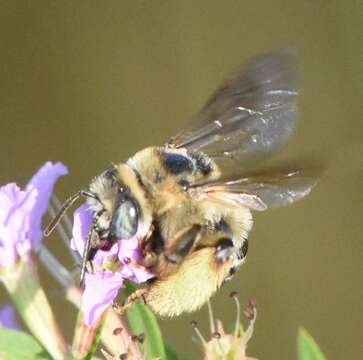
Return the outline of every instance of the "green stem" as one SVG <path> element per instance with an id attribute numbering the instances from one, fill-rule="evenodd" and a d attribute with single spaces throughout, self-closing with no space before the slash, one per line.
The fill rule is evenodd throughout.
<path id="1" fill-rule="evenodd" d="M 4 284 L 20 315 L 29 329 L 32 333 L 52 356 L 55 360 L 62 360 L 66 358 L 67 346 L 54 318 L 51 308 L 44 292 L 40 284 L 35 263 L 30 259 L 27 261 L 19 261 L 10 267 L 0 269 L 0 279 Z"/>

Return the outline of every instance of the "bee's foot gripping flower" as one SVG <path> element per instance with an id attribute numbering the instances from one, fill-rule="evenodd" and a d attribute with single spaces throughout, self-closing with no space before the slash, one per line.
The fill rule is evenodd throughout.
<path id="1" fill-rule="evenodd" d="M 130 239 L 117 241 L 109 250 L 105 250 L 99 249 L 92 260 L 92 267 L 93 271 L 85 274 L 85 289 L 82 298 L 81 309 L 84 314 L 84 321 L 88 326 L 92 326 L 113 302 L 117 295 L 119 290 L 123 285 L 124 280 L 130 280 L 136 283 L 143 283 L 154 276 L 139 265 L 142 261 L 140 253 L 138 239 L 135 237 Z M 73 236 L 71 246 L 82 255 L 86 238 L 92 223 L 92 214 L 87 205 L 83 205 L 75 211 L 74 215 Z"/>

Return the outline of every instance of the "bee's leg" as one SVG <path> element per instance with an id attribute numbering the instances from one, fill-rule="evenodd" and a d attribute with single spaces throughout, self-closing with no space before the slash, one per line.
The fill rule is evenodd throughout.
<path id="1" fill-rule="evenodd" d="M 157 259 L 157 255 L 153 252 L 149 251 L 151 252 L 145 252 L 144 256 L 144 263 L 146 268 L 150 268 L 156 263 Z"/>
<path id="2" fill-rule="evenodd" d="M 94 267 L 92 262 L 88 260 L 86 262 L 85 269 L 87 273 L 93 274 L 94 272 Z"/>
<path id="3" fill-rule="evenodd" d="M 167 260 L 175 264 L 179 263 L 190 253 L 197 241 L 196 241 L 200 234 L 201 226 L 196 224 L 186 230 L 184 229 L 176 234 L 172 239 L 168 240 L 169 245 L 165 248 L 164 254 Z"/>
<path id="4" fill-rule="evenodd" d="M 93 268 L 91 260 L 92 260 L 97 250 L 94 248 L 95 238 L 99 239 L 98 238 L 98 234 L 95 230 L 97 222 L 99 218 L 105 210 L 102 210 L 96 214 L 93 219 L 84 247 L 81 266 L 80 279 L 80 284 L 83 285 L 84 283 L 85 276 L 86 270 L 92 270 L 89 272 L 93 272 Z"/>
<path id="5" fill-rule="evenodd" d="M 80 277 L 80 285 L 82 286 L 84 285 L 85 275 L 86 271 L 89 266 L 89 258 L 88 260 L 90 249 L 91 251 L 91 239 L 93 235 L 94 231 L 94 224 L 93 222 L 89 231 L 84 247 L 82 258 L 81 268 Z"/>
<path id="6" fill-rule="evenodd" d="M 142 241 L 141 245 L 143 260 L 143 262 L 147 268 L 151 268 L 156 262 L 159 254 L 163 251 L 164 245 L 164 240 L 161 235 L 159 226 L 155 221 L 150 227 L 148 232 Z"/>
<path id="7" fill-rule="evenodd" d="M 94 273 L 94 268 L 93 263 L 92 261 L 98 249 L 97 248 L 93 248 L 91 247 L 89 251 L 89 252 L 86 263 L 86 272 L 90 273 Z"/>
<path id="8" fill-rule="evenodd" d="M 123 305 L 119 305 L 115 303 L 113 305 L 114 310 L 119 314 L 122 315 L 126 310 L 129 307 L 133 304 L 133 302 L 139 299 L 141 299 L 144 304 L 146 304 L 146 300 L 145 296 L 148 290 L 146 288 L 142 288 L 137 290 L 128 297 Z"/>

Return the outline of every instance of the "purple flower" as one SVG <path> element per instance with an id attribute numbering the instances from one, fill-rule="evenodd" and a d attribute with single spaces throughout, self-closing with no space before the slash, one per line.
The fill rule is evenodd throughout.
<path id="1" fill-rule="evenodd" d="M 142 261 L 139 249 L 138 239 L 136 236 L 130 239 L 117 241 L 109 251 L 98 250 L 92 262 L 94 272 L 85 274 L 85 290 L 82 296 L 81 308 L 84 314 L 85 323 L 90 327 L 97 320 L 116 297 L 119 290 L 123 285 L 123 281 L 127 279 L 137 283 L 142 283 L 154 276 L 152 274 L 141 267 L 135 266 L 136 263 L 142 263 Z M 85 241 L 92 222 L 92 214 L 87 205 L 83 205 L 74 212 L 73 238 L 71 242 L 71 247 L 76 250 L 82 255 Z"/>
<path id="2" fill-rule="evenodd" d="M 16 320 L 16 317 L 14 308 L 9 304 L 0 308 L 0 327 L 3 327 L 16 330 L 19 330 L 20 328 Z"/>
<path id="3" fill-rule="evenodd" d="M 32 248 L 36 247 L 42 239 L 41 220 L 47 208 L 54 184 L 59 177 L 67 174 L 67 169 L 63 164 L 59 163 L 53 164 L 47 161 L 31 179 L 23 191 L 14 183 L 10 183 L 4 186 L 0 187 L 0 267 L 13 265 L 18 257 L 26 259 L 29 255 Z"/>

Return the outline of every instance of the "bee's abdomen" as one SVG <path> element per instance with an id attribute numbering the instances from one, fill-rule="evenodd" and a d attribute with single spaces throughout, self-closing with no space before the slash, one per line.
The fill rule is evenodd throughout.
<path id="1" fill-rule="evenodd" d="M 153 311 L 161 316 L 170 317 L 177 316 L 184 312 L 193 312 L 200 308 L 212 295 L 221 285 L 228 274 L 229 267 L 219 267 L 217 273 L 215 268 L 211 267 L 211 263 L 214 261 L 215 249 L 210 247 L 194 251 L 181 265 L 178 271 L 164 279 L 158 280 L 151 284 L 146 295 L 146 301 Z"/>

